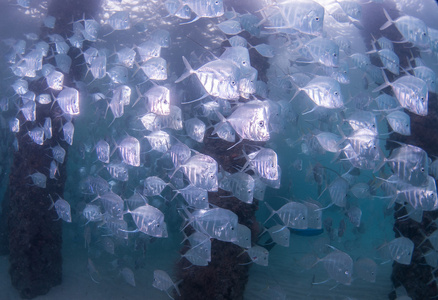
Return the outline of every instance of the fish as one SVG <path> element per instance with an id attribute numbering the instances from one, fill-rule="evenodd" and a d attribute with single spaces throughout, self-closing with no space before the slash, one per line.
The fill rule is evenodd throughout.
<path id="1" fill-rule="evenodd" d="M 201 18 L 213 18 L 222 16 L 224 13 L 224 9 L 223 0 L 203 0 L 205 1 L 197 0 L 183 0 L 183 4 L 188 6 L 196 15 L 195 19 L 194 19 L 187 23 L 190 23 L 194 22 Z"/>
<path id="2" fill-rule="evenodd" d="M 143 195 L 148 196 L 156 196 L 160 195 L 166 186 L 168 186 L 172 187 L 173 186 L 169 183 L 164 182 L 162 179 L 156 176 L 149 176 L 151 177 L 147 177 L 144 181 L 144 184 Z"/>
<path id="3" fill-rule="evenodd" d="M 288 227 L 281 225 L 275 225 L 267 229 L 267 230 L 270 236 L 275 243 L 284 247 L 289 247 L 290 243 L 290 231 Z"/>
<path id="4" fill-rule="evenodd" d="M 236 214 L 229 210 L 221 208 L 202 209 L 196 210 L 191 213 L 185 208 L 184 211 L 186 215 L 186 225 L 183 227 L 186 228 L 189 224 L 196 230 L 210 237 L 221 241 L 230 242 L 236 239 L 238 219 Z"/>
<path id="5" fill-rule="evenodd" d="M 389 257 L 393 260 L 401 264 L 408 265 L 411 263 L 412 256 L 414 248 L 414 243 L 409 239 L 405 237 L 398 237 L 387 243 L 386 243 L 379 247 L 378 251 L 382 249 L 389 255 Z"/>
<path id="6" fill-rule="evenodd" d="M 200 188 L 197 187 L 191 184 L 181 189 L 175 191 L 177 192 L 173 198 L 175 198 L 178 194 L 182 195 L 187 204 L 191 207 L 199 209 L 207 209 L 209 206 L 208 198 L 208 194 L 207 190 Z"/>
<path id="7" fill-rule="evenodd" d="M 165 153 L 170 149 L 171 145 L 170 136 L 167 132 L 160 130 L 156 130 L 158 131 L 154 131 L 145 137 L 148 141 L 151 147 L 151 150 L 154 150 L 163 153 Z"/>
<path id="8" fill-rule="evenodd" d="M 163 86 L 155 85 L 144 94 L 147 99 L 147 108 L 149 112 L 159 115 L 165 116 L 170 114 L 170 107 L 171 103 L 170 98 L 170 90 Z M 138 93 L 140 95 L 139 90 Z"/>
<path id="9" fill-rule="evenodd" d="M 243 171 L 250 169 L 254 171 L 258 176 L 271 180 L 277 180 L 279 176 L 278 169 L 277 170 L 278 162 L 278 158 L 276 152 L 272 149 L 260 147 L 260 150 L 258 150 L 249 154 L 243 153 L 247 161 L 242 168 Z"/>
<path id="10" fill-rule="evenodd" d="M 116 144 L 116 148 L 118 149 L 123 162 L 128 165 L 130 165 L 136 167 L 140 166 L 140 143 L 135 137 L 129 136 L 121 140 L 120 144 Z M 114 149 L 113 152 L 115 151 Z"/>
<path id="11" fill-rule="evenodd" d="M 221 180 L 220 187 L 225 190 L 231 192 L 233 196 L 245 203 L 251 204 L 253 202 L 254 192 L 254 187 L 255 185 L 254 180 L 251 176 L 246 173 L 241 172 L 237 172 L 227 176 Z"/>
<path id="12" fill-rule="evenodd" d="M 245 249 L 244 252 L 246 252 L 250 258 L 252 262 L 262 266 L 268 266 L 269 258 L 269 251 L 262 247 L 257 245 L 254 246 L 248 249 Z"/>
<path id="13" fill-rule="evenodd" d="M 77 115 L 81 112 L 80 111 L 79 105 L 80 97 L 79 91 L 73 88 L 66 87 L 62 89 L 62 90 L 58 95 L 55 100 L 61 108 L 64 113 L 70 115 Z"/>
<path id="14" fill-rule="evenodd" d="M 278 211 L 273 210 L 267 202 L 264 203 L 268 208 L 271 213 L 264 223 L 265 223 L 270 219 L 276 214 L 280 218 L 284 225 L 284 226 L 295 229 L 308 229 L 308 208 L 304 204 L 296 202 L 291 202 L 287 203 L 277 210 Z"/>
<path id="15" fill-rule="evenodd" d="M 173 298 L 169 295 L 169 290 L 172 286 L 176 291 L 179 296 L 181 295 L 179 290 L 178 288 L 178 284 L 173 282 L 169 275 L 164 271 L 162 270 L 154 270 L 154 274 L 153 287 L 165 292 L 172 300 Z"/>
<path id="16" fill-rule="evenodd" d="M 190 19 L 191 15 L 191 9 L 186 5 L 181 6 L 181 4 L 179 0 L 166 0 L 164 3 L 166 9 L 171 16 L 175 16 L 181 19 Z"/>
<path id="17" fill-rule="evenodd" d="M 272 15 L 265 16 L 259 24 L 266 22 L 266 20 L 270 20 L 270 26 L 266 27 L 269 29 L 279 29 L 277 30 L 291 29 L 304 34 L 315 35 L 320 35 L 323 30 L 324 16 L 325 10 L 323 6 L 314 1 L 308 1 L 300 0 L 298 1 L 281 3 L 273 7 L 279 11 Z"/>
<path id="18" fill-rule="evenodd" d="M 64 140 L 70 145 L 74 144 L 73 143 L 74 129 L 75 129 L 73 123 L 70 121 L 69 121 L 62 126 Z"/>
<path id="19" fill-rule="evenodd" d="M 330 67 L 337 67 L 339 64 L 339 46 L 335 42 L 330 39 L 320 37 L 316 37 L 304 45 L 304 49 L 306 50 L 313 60 L 313 62 L 318 62 L 325 66 Z"/>
<path id="20" fill-rule="evenodd" d="M 154 31 L 150 36 L 151 41 L 155 42 L 163 48 L 169 48 L 171 43 L 171 39 L 170 34 L 167 30 L 159 29 L 158 29 Z"/>
<path id="21" fill-rule="evenodd" d="M 353 272 L 353 261 L 351 257 L 346 253 L 341 251 L 334 248 L 334 251 L 330 253 L 324 257 L 320 259 L 318 258 L 316 263 L 313 264 L 315 265 L 320 262 L 323 262 L 324 267 L 329 275 L 329 277 L 339 283 L 346 285 L 351 285 Z M 316 282 L 312 284 L 317 284 Z"/>
<path id="22" fill-rule="evenodd" d="M 42 188 L 46 188 L 46 183 L 47 179 L 45 175 L 39 172 L 36 172 L 32 174 L 27 177 L 31 177 L 34 186 L 36 186 Z"/>
<path id="23" fill-rule="evenodd" d="M 220 117 L 221 121 L 214 126 L 214 130 L 212 134 L 214 134 L 220 130 L 224 123 L 229 123 L 236 133 L 240 136 L 241 140 L 246 139 L 252 141 L 265 141 L 269 140 L 270 136 L 269 129 L 269 119 L 264 105 L 256 104 L 243 104 L 236 109 L 228 118 L 225 118 L 218 113 L 219 118 Z"/>
<path id="24" fill-rule="evenodd" d="M 188 179 L 190 183 L 196 187 L 204 189 L 208 191 L 218 191 L 218 166 L 216 161 L 211 157 L 207 155 L 199 153 L 192 156 L 187 161 L 176 167 L 171 177 L 175 174 L 177 170 L 182 169 L 182 170 Z"/>
<path id="25" fill-rule="evenodd" d="M 99 206 L 91 204 L 86 204 L 85 208 L 83 209 L 82 214 L 85 218 L 87 221 L 86 225 L 87 224 L 90 222 L 97 222 L 102 220 L 103 219 L 103 215 L 102 214 Z"/>
<path id="26" fill-rule="evenodd" d="M 105 166 L 112 178 L 113 178 L 120 181 L 128 181 L 129 179 L 129 175 L 127 167 L 127 165 L 123 163 L 119 162 L 111 162 Z"/>
<path id="27" fill-rule="evenodd" d="M 386 118 L 388 123 L 391 127 L 393 131 L 402 135 L 406 135 L 407 136 L 411 135 L 410 118 L 410 116 L 402 111 L 395 111 L 390 113 L 386 116 Z"/>
<path id="28" fill-rule="evenodd" d="M 354 262 L 354 272 L 358 278 L 359 278 L 372 283 L 376 282 L 377 271 L 378 269 L 377 265 L 374 260 L 365 257 L 361 257 Z"/>
<path id="29" fill-rule="evenodd" d="M 343 98 L 340 86 L 336 80 L 329 77 L 323 76 L 317 76 L 310 81 L 307 85 L 302 88 L 297 86 L 297 91 L 293 97 L 292 97 L 291 101 L 296 97 L 299 92 L 304 91 L 313 102 L 319 107 L 332 108 L 330 109 L 342 108 L 344 105 Z"/>
<path id="30" fill-rule="evenodd" d="M 54 160 L 59 163 L 62 164 L 64 163 L 64 161 L 66 153 L 65 149 L 60 146 L 61 145 L 56 145 L 56 146 L 52 148 L 53 147 L 49 148 L 52 150 L 52 155 Z"/>
<path id="31" fill-rule="evenodd" d="M 108 22 L 108 24 L 112 27 L 113 31 L 118 30 L 126 30 L 131 28 L 131 23 L 130 19 L 129 12 L 125 11 L 117 11 L 109 17 Z"/>
<path id="32" fill-rule="evenodd" d="M 58 199 L 54 202 L 52 198 L 49 193 L 49 197 L 52 203 L 52 204 L 49 208 L 49 210 L 53 208 L 54 207 L 58 216 L 58 219 L 54 220 L 56 221 L 60 219 L 64 220 L 65 222 L 70 223 L 72 222 L 71 211 L 70 205 L 67 201 L 63 199 L 58 195 Z"/>
<path id="33" fill-rule="evenodd" d="M 136 286 L 134 273 L 133 272 L 130 268 L 126 267 L 124 267 L 120 272 L 125 281 L 130 285 L 134 287 Z"/>
<path id="34" fill-rule="evenodd" d="M 167 238 L 168 236 L 167 226 L 164 220 L 164 214 L 158 209 L 151 205 L 145 204 L 145 205 L 138 207 L 132 211 L 128 209 L 127 213 L 131 214 L 133 220 L 137 227 L 138 228 L 132 232 L 136 232 L 138 231 L 154 237 Z"/>
<path id="35" fill-rule="evenodd" d="M 133 49 L 125 47 L 120 50 L 116 52 L 118 63 L 127 68 L 132 68 L 134 65 L 135 60 L 136 56 L 136 52 Z"/>
<path id="36" fill-rule="evenodd" d="M 44 136 L 45 134 L 44 129 L 40 127 L 36 127 L 28 131 L 27 133 L 34 143 L 38 144 L 39 145 L 43 145 L 45 140 Z"/>
<path id="37" fill-rule="evenodd" d="M 225 60 L 217 59 L 207 63 L 196 70 L 193 69 L 185 57 L 183 56 L 182 58 L 187 71 L 180 76 L 174 83 L 178 83 L 193 74 L 199 79 L 207 94 L 214 97 L 218 97 L 223 99 L 234 100 L 238 99 L 240 95 L 239 90 L 240 70 L 235 64 Z M 184 103 L 190 103 L 191 101 Z"/>
<path id="38" fill-rule="evenodd" d="M 217 24 L 217 27 L 224 33 L 228 35 L 236 35 L 243 31 L 243 30 L 239 21 L 233 20 L 227 20 Z"/>
<path id="39" fill-rule="evenodd" d="M 110 145 L 106 141 L 102 139 L 97 142 L 95 147 L 98 160 L 104 163 L 109 163 L 110 161 Z"/>
<path id="40" fill-rule="evenodd" d="M 231 241 L 232 243 L 244 248 L 248 249 L 251 248 L 251 230 L 246 226 L 238 223 L 236 228 L 235 230 L 237 231 L 234 238 Z"/>
<path id="41" fill-rule="evenodd" d="M 206 126 L 204 122 L 197 118 L 191 118 L 185 121 L 185 128 L 188 136 L 194 140 L 200 143 L 202 143 L 203 142 L 206 129 Z"/>
<path id="42" fill-rule="evenodd" d="M 142 64 L 140 67 L 146 77 L 151 80 L 159 80 L 157 81 L 166 80 L 167 78 L 167 64 L 166 60 L 161 57 L 152 57 Z"/>
<path id="43" fill-rule="evenodd" d="M 380 28 L 380 30 L 384 30 L 393 24 L 395 24 L 396 27 L 402 35 L 405 42 L 409 42 L 415 45 L 426 49 L 429 45 L 429 40 L 428 29 L 425 23 L 421 20 L 412 16 L 405 15 L 398 18 L 394 20 L 390 17 L 387 11 L 383 7 L 383 11 L 387 20 Z"/>
<path id="44" fill-rule="evenodd" d="M 356 206 L 353 206 L 349 208 L 346 213 L 350 221 L 354 226 L 359 227 L 360 227 L 361 223 L 361 220 L 362 212 L 360 208 Z"/>

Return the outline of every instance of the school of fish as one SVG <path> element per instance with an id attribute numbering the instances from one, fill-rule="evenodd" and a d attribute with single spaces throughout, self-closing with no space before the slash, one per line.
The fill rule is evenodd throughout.
<path id="1" fill-rule="evenodd" d="M 66 122 L 61 125 L 64 143 L 51 147 L 52 164 L 29 175 L 27 184 L 44 189 L 48 180 L 57 180 L 59 165 L 65 163 L 66 147 L 78 148 L 82 158 L 74 161 L 81 177 L 72 188 L 79 196 L 65 199 L 54 193 L 47 201 L 47 208 L 55 209 L 59 220 L 85 225 L 85 244 L 90 253 L 88 262 L 91 279 L 96 282 L 103 276 L 93 264 L 93 246 L 115 255 L 118 247 L 132 247 L 158 239 L 185 234 L 184 229 L 191 225 L 195 233 L 184 237 L 188 250 L 181 256 L 195 266 L 207 266 L 211 261 L 211 240 L 215 239 L 239 245 L 246 262 L 269 267 L 269 250 L 272 246 L 293 248 L 294 234 L 329 236 L 324 252 L 310 253 L 304 268 L 324 267 L 327 276 L 314 284 L 329 282 L 327 290 L 337 284 L 354 285 L 357 279 L 375 283 L 380 264 L 389 261 L 410 265 L 414 243 L 404 236 L 380 243 L 368 257 L 360 257 L 331 244 L 352 228 L 361 228 L 362 201 L 384 201 L 389 209 L 398 203 L 409 212 L 404 216 L 421 223 L 423 211 L 437 211 L 438 153 L 427 153 L 417 146 L 399 143 L 389 155 L 382 149 L 385 139 L 392 133 L 409 136 L 411 132 L 410 115 L 428 116 L 428 96 L 437 93 L 438 27 L 429 27 L 420 19 L 407 15 L 396 17 L 379 1 L 264 0 L 257 12 L 239 12 L 221 0 L 162 0 L 156 8 L 161 22 L 133 19 L 131 12 L 122 9 L 101 20 L 86 18 L 71 21 L 71 36 L 27 34 L 25 39 L 12 38 L 2 41 L 7 51 L 3 58 L 9 66 L 7 80 L 10 88 L 0 101 L 1 117 L 11 134 L 26 131 L 31 144 L 44 145 L 52 136 L 52 119 L 36 122 L 40 106 L 59 106 Z M 361 50 L 347 38 L 326 29 L 327 24 L 341 24 L 361 29 L 362 8 L 373 4 L 386 16 L 376 36 L 369 36 L 372 42 L 369 51 Z M 208 204 L 209 193 L 225 191 L 232 197 L 249 205 L 255 202 L 266 215 L 260 222 L 259 240 L 251 240 L 251 229 L 239 223 L 237 215 L 230 210 Z M 244 144 L 240 157 L 246 161 L 229 173 L 212 157 L 202 152 L 205 139 L 221 139 L 231 152 L 236 145 Z M 301 172 L 318 188 L 317 197 L 297 198 L 291 189 L 281 195 L 274 190 L 283 191 L 282 172 Z M 171 297 L 179 294 L 178 281 L 162 270 L 154 270 L 153 286 Z M 424 256 L 430 267 L 438 268 L 438 229 L 422 242 L 431 246 Z M 85 68 L 81 79 L 67 84 L 63 81 L 71 72 L 72 53 L 77 53 Z M 120 276 L 131 286 L 136 287 L 134 267 L 118 262 Z M 401 57 L 394 51 L 394 42 L 421 49 L 418 56 Z M 325 215 L 330 211 L 341 216 L 342 220 L 337 230 Z M 180 34 L 182 30 L 202 25 L 199 37 Z M 124 31 L 135 37 L 130 43 L 111 38 Z M 48 32 L 57 26 L 55 18 L 48 16 L 42 21 Z M 31 88 L 33 81 L 45 81 L 47 88 L 39 94 Z M 385 34 L 393 26 L 403 39 L 395 40 Z M 294 153 L 285 159 L 277 153 L 282 146 Z M 20 9 L 29 8 L 29 0 L 16 2 Z M 181 47 L 184 43 L 192 45 L 190 52 Z M 14 140 L 13 147 L 27 147 Z M 90 237 L 102 236 L 97 243 Z"/>

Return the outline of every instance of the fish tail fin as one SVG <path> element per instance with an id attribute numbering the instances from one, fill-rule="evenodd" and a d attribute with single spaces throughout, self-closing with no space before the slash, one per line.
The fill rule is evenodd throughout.
<path id="1" fill-rule="evenodd" d="M 176 291 L 179 296 L 181 296 L 178 286 L 183 280 L 183 279 L 180 280 L 174 283 L 174 286 Z"/>
<path id="2" fill-rule="evenodd" d="M 174 200 L 180 193 L 177 189 L 175 195 L 171 198 L 169 202 L 173 202 L 171 201 Z"/>
<path id="3" fill-rule="evenodd" d="M 383 12 L 384 12 L 386 19 L 387 17 L 387 22 L 384 23 L 380 28 L 380 30 L 383 30 L 387 28 L 392 24 L 394 23 L 394 22 L 389 15 L 385 8 L 383 8 Z"/>
<path id="4" fill-rule="evenodd" d="M 270 216 L 267 218 L 263 224 L 264 224 L 275 215 L 276 211 L 274 211 L 274 210 L 266 201 L 265 204 L 266 206 L 270 212 Z"/>
<path id="5" fill-rule="evenodd" d="M 301 92 L 301 88 L 299 88 L 296 84 L 296 83 L 291 80 L 290 82 L 297 88 L 297 90 L 293 96 L 289 101 L 289 102 L 293 102 L 291 101 L 296 98 L 297 95 Z"/>
<path id="6" fill-rule="evenodd" d="M 138 86 L 139 85 L 136 85 L 136 89 L 138 96 L 138 97 L 132 106 L 133 108 L 143 96 Z"/>
<path id="7" fill-rule="evenodd" d="M 191 66 L 187 60 L 183 55 L 182 58 L 185 66 L 187 70 L 175 81 L 175 83 L 179 83 L 180 82 L 188 77 L 194 72 Z"/>
<path id="8" fill-rule="evenodd" d="M 215 128 L 211 134 L 212 135 L 216 134 L 220 129 L 226 122 L 226 118 L 220 113 L 221 112 L 215 111 L 220 121 L 212 127 Z"/>
<path id="9" fill-rule="evenodd" d="M 50 210 L 55 206 L 54 200 L 53 202 L 53 199 L 49 193 L 49 197 L 51 201 L 51 206 L 47 209 Z"/>
<path id="10" fill-rule="evenodd" d="M 388 79 L 384 70 L 382 68 L 382 74 L 385 82 L 381 85 L 374 89 L 372 92 L 378 92 L 383 89 L 391 85 L 391 84 Z"/>

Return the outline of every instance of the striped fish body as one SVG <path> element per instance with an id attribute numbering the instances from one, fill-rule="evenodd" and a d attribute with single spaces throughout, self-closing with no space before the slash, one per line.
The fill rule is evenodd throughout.
<path id="1" fill-rule="evenodd" d="M 182 4 L 186 5 L 200 18 L 202 17 L 211 18 L 223 16 L 224 12 L 223 0 L 183 0 Z"/>
<path id="2" fill-rule="evenodd" d="M 207 93 L 212 96 L 224 99 L 238 99 L 240 95 L 239 90 L 240 70 L 235 64 L 229 61 L 221 60 L 214 60 L 204 65 L 194 72 L 200 81 Z"/>
<path id="3" fill-rule="evenodd" d="M 164 214 L 158 209 L 150 205 L 146 204 L 137 208 L 134 210 L 129 212 L 131 215 L 139 231 L 151 236 L 156 237 L 161 237 L 165 238 L 168 237 L 167 228 L 166 224 L 164 221 Z"/>
<path id="4" fill-rule="evenodd" d="M 305 87 L 301 89 L 306 93 L 313 102 L 319 106 L 329 108 L 339 108 L 343 107 L 343 97 L 341 93 L 341 89 L 339 83 L 335 80 L 329 77 L 323 76 L 318 76 L 311 80 Z"/>

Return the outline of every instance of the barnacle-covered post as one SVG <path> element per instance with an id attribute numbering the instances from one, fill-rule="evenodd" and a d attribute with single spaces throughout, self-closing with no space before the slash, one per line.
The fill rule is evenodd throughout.
<path id="1" fill-rule="evenodd" d="M 418 247 L 424 238 L 422 232 L 428 235 L 438 228 L 434 223 L 438 216 L 437 211 L 424 211 L 422 217 L 422 221 L 419 223 L 408 217 L 408 211 L 399 204 L 396 203 L 394 217 L 394 230 L 396 237 L 402 236 L 411 240 L 415 246 L 412 255 L 412 259 L 410 265 L 404 265 L 394 261 L 391 279 L 395 287 L 402 285 L 406 290 L 409 296 L 415 297 L 419 299 L 426 299 L 437 295 L 437 286 L 432 280 L 432 267 L 424 263 L 423 253 L 427 252 L 428 246 L 426 242 L 420 247 Z M 436 147 L 438 139 L 435 128 L 438 126 L 437 103 L 437 97 L 435 93 L 429 93 L 429 114 L 426 116 L 420 116 L 405 110 L 405 112 L 409 115 L 411 124 L 411 134 L 408 136 L 404 136 L 397 133 L 391 133 L 390 140 L 420 147 L 430 155 L 436 153 Z M 386 22 L 386 18 L 378 5 L 373 4 L 368 6 L 363 6 L 363 24 L 365 28 L 363 38 L 371 51 L 371 42 L 369 32 L 376 38 L 383 36 L 379 27 Z M 406 69 L 409 68 L 408 60 L 412 57 L 419 57 L 420 50 L 416 47 L 407 47 L 405 43 L 394 43 L 394 51 L 400 59 L 400 66 Z M 403 36 L 399 32 L 395 26 L 385 29 L 385 33 L 394 40 L 402 40 Z M 393 150 L 401 145 L 388 141 L 385 147 L 389 150 Z M 391 12 L 392 18 L 395 20 L 398 16 L 393 15 L 396 10 L 394 7 L 385 6 L 386 10 Z M 388 72 L 386 73 L 392 83 L 397 78 Z M 389 295 L 389 299 L 395 299 L 397 294 L 393 290 Z M 391 94 L 389 87 L 387 93 Z"/>
<path id="2" fill-rule="evenodd" d="M 178 278 L 183 280 L 179 287 L 181 295 L 181 299 L 243 299 L 244 291 L 248 278 L 249 265 L 245 265 L 249 260 L 248 255 L 242 255 L 243 249 L 239 246 L 232 243 L 212 239 L 211 250 L 211 262 L 206 266 L 195 266 L 185 259 L 180 260 L 177 265 L 178 271 Z M 235 213 L 238 217 L 238 223 L 246 226 L 251 229 L 251 239 L 255 242 L 259 232 L 258 223 L 255 218 L 255 213 L 258 208 L 258 202 L 255 198 L 252 204 L 245 203 L 234 197 L 230 197 L 229 193 L 219 190 L 219 192 L 209 193 L 209 203 L 219 207 L 227 209 Z M 243 145 L 240 144 L 227 151 L 227 149 L 234 144 L 218 139 L 204 138 L 205 146 L 202 152 L 214 158 L 223 169 L 228 172 L 235 172 L 234 167 L 244 162 L 235 159 L 243 154 L 242 153 Z M 186 246 L 181 249 L 182 255 L 188 248 Z M 210 129 L 205 136 L 212 134 Z M 188 235 L 193 232 L 186 231 Z"/>
<path id="3" fill-rule="evenodd" d="M 27 122 L 21 112 L 17 117 L 22 125 L 16 136 L 18 144 L 18 149 L 14 154 L 10 175 L 9 189 L 10 193 L 8 222 L 10 259 L 10 273 L 12 284 L 19 292 L 21 297 L 28 299 L 45 294 L 54 286 L 61 284 L 62 278 L 62 221 L 53 221 L 59 218 L 54 209 L 48 210 L 52 203 L 48 195 L 63 194 L 66 177 L 66 163 L 58 164 L 59 175 L 56 180 L 49 179 L 48 172 L 52 159 L 51 147 L 61 145 L 67 152 L 68 146 L 63 137 L 61 128 L 66 121 L 62 110 L 57 103 L 53 105 L 36 103 L 35 115 L 37 119 L 33 122 Z M 82 1 L 52 1 L 49 6 L 48 14 L 56 18 L 56 26 L 54 30 L 44 29 L 43 35 L 55 33 L 65 36 L 71 35 L 69 22 L 73 19 L 80 19 L 84 13 L 93 15 L 92 10 L 96 8 L 96 1 L 80 0 Z M 51 118 L 52 126 L 52 138 L 47 140 L 41 145 L 34 143 L 29 134 L 29 130 L 43 125 L 46 118 Z M 37 95 L 46 93 L 47 86 L 45 78 L 30 81 L 28 89 Z M 75 60 L 77 53 L 68 52 L 73 61 L 70 74 L 64 74 L 64 85 L 73 86 L 73 77 L 78 70 Z M 47 179 L 45 188 L 33 184 L 30 175 L 39 172 L 46 175 Z"/>

